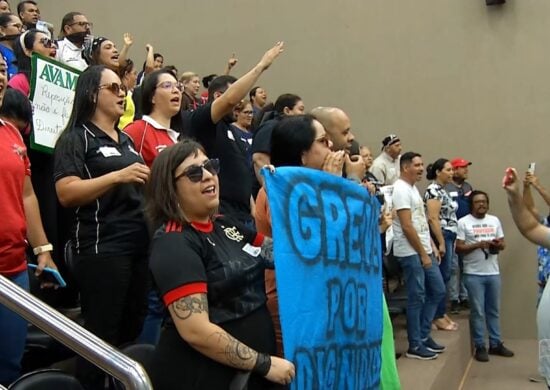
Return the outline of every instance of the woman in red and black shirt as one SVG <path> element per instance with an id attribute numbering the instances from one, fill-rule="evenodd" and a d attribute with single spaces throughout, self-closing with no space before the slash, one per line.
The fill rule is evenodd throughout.
<path id="1" fill-rule="evenodd" d="M 148 209 L 154 224 L 163 226 L 155 233 L 150 262 L 155 281 L 171 317 L 163 330 L 150 373 L 156 389 L 192 388 L 197 389 L 226 389 L 239 372 L 251 372 L 247 389 L 264 389 L 290 383 L 295 374 L 294 365 L 288 361 L 271 355 L 275 354 L 275 341 L 272 323 L 265 304 L 264 269 L 272 264 L 272 242 L 226 217 L 213 217 L 219 205 L 218 171 L 219 163 L 217 159 L 208 159 L 200 145 L 193 141 L 185 140 L 168 148 L 159 155 L 153 164 L 151 178 L 148 188 Z"/>

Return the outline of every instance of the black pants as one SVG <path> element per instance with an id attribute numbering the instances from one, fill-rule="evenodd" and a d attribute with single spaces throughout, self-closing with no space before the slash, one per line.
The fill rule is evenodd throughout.
<path id="1" fill-rule="evenodd" d="M 85 328 L 112 345 L 118 346 L 135 340 L 140 333 L 147 310 L 147 302 L 146 298 L 148 286 L 147 279 L 147 253 L 145 249 L 142 253 L 122 256 L 107 256 L 97 255 L 87 256 L 75 255 L 75 277 L 80 289 L 82 314 Z M 81 358 L 77 368 L 77 376 L 87 388 L 93 389 L 102 388 L 104 377 L 101 371 L 85 361 Z"/>

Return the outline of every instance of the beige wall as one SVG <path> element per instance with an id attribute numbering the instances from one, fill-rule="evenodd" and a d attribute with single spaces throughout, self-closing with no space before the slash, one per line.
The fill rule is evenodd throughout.
<path id="1" fill-rule="evenodd" d="M 547 156 L 547 130 L 550 123 L 550 49 L 549 1 L 543 0 L 509 0 L 504 7 L 486 7 L 484 0 L 418 0 L 276 1 L 257 0 L 193 1 L 50 0 L 39 2 L 43 18 L 58 25 L 65 11 L 83 11 L 95 25 L 94 33 L 112 38 L 120 45 L 123 31 L 131 31 L 137 40 L 130 56 L 142 63 L 145 43 L 149 42 L 180 70 L 193 70 L 204 74 L 221 71 L 228 56 L 235 51 L 240 59 L 235 73 L 240 74 L 256 62 L 267 47 L 279 39 L 287 43 L 285 53 L 260 80 L 272 99 L 284 91 L 301 94 L 308 108 L 318 105 L 339 105 L 350 114 L 356 137 L 377 152 L 382 138 L 387 132 L 398 132 L 406 148 L 421 152 L 429 162 L 441 156 L 450 158 L 459 155 L 472 160 L 471 184 L 492 194 L 492 211 L 503 221 L 508 247 L 501 259 L 503 282 L 502 325 L 504 338 L 535 336 L 536 258 L 535 248 L 520 237 L 509 216 L 500 182 L 504 168 L 511 165 L 524 169 L 530 161 L 536 161 L 539 177 L 550 187 L 550 162 Z"/>

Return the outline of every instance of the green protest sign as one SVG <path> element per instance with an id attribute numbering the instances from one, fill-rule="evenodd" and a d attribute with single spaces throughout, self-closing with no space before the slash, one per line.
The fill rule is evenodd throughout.
<path id="1" fill-rule="evenodd" d="M 59 136 L 65 128 L 69 119 L 73 105 L 76 83 L 81 72 L 52 59 L 33 53 L 32 58 L 31 88 L 30 97 L 33 107 L 33 131 L 31 135 L 31 149 L 52 153 Z"/>

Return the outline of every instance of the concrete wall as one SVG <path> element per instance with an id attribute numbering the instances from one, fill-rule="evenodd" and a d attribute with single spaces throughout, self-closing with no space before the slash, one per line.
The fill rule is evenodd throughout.
<path id="1" fill-rule="evenodd" d="M 548 103 L 550 95 L 549 2 L 545 0 L 509 0 L 503 7 L 486 7 L 484 0 L 405 0 L 289 1 L 241 0 L 207 1 L 173 0 L 159 1 L 51 0 L 40 2 L 43 19 L 56 23 L 56 31 L 64 13 L 74 10 L 83 11 L 94 24 L 94 34 L 107 36 L 121 44 L 123 31 L 133 32 L 136 42 L 129 56 L 141 63 L 145 55 L 144 45 L 148 42 L 165 55 L 166 63 L 177 65 L 180 70 L 193 70 L 203 74 L 221 72 L 228 57 L 235 51 L 240 61 L 234 73 L 239 75 L 255 63 L 269 46 L 279 39 L 286 42 L 286 52 L 260 80 L 272 99 L 283 92 L 296 92 L 302 96 L 308 109 L 318 105 L 339 105 L 350 114 L 354 132 L 360 141 L 369 145 L 377 154 L 382 137 L 390 132 L 398 132 L 406 150 L 420 151 L 428 162 L 440 157 L 461 156 L 472 160 L 471 184 L 490 193 L 492 212 L 502 219 L 509 248 L 501 256 L 503 280 L 502 325 L 504 338 L 535 337 L 536 255 L 535 248 L 520 237 L 509 216 L 500 182 L 505 167 L 514 166 L 525 169 L 530 161 L 537 161 L 537 173 L 549 187 L 550 162 L 545 150 L 550 113 Z"/>

